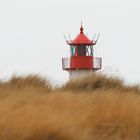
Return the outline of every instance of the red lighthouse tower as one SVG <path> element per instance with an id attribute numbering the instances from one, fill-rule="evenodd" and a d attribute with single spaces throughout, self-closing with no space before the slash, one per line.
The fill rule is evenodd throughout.
<path id="1" fill-rule="evenodd" d="M 94 57 L 94 51 L 93 46 L 96 45 L 99 35 L 98 36 L 96 40 L 91 40 L 83 33 L 84 29 L 82 25 L 81 23 L 81 25 L 80 32 L 78 36 L 73 40 L 71 41 L 67 41 L 67 43 L 70 47 L 70 57 L 68 58 L 62 58 L 62 66 L 63 70 L 64 70 L 68 71 L 70 75 L 70 79 L 77 78 L 87 75 L 87 74 L 97 70 L 101 69 L 102 65 L 102 59 L 99 57 Z"/>

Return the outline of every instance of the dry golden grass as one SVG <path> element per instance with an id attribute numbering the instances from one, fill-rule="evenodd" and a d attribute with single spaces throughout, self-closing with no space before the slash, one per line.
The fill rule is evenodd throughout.
<path id="1" fill-rule="evenodd" d="M 103 75 L 94 75 L 87 76 L 86 78 L 68 82 L 67 84 L 60 88 L 52 89 L 50 82 L 36 76 L 20 77 L 14 77 L 10 80 L 6 82 L 0 82 L 0 140 L 140 140 L 140 93 L 139 86 L 124 86 L 123 81 L 116 78 L 109 78 Z"/>

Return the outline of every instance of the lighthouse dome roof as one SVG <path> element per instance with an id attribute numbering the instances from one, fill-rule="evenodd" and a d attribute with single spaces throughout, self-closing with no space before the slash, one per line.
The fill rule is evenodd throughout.
<path id="1" fill-rule="evenodd" d="M 84 29 L 82 25 L 81 24 L 80 32 L 78 36 L 73 40 L 69 42 L 69 45 L 90 45 L 88 46 L 93 45 L 96 44 L 86 36 L 83 31 Z"/>

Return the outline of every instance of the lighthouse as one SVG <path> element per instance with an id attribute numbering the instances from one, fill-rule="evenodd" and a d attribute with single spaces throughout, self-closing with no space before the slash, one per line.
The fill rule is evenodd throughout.
<path id="1" fill-rule="evenodd" d="M 62 58 L 62 66 L 63 70 L 67 71 L 69 74 L 69 79 L 81 78 L 82 77 L 101 69 L 102 67 L 102 58 L 100 57 L 95 57 L 94 54 L 94 47 L 96 44 L 99 37 L 99 35 L 98 34 L 97 39 L 90 40 L 84 33 L 84 29 L 81 23 L 80 31 L 79 35 L 74 39 L 69 41 L 65 38 L 68 45 L 69 45 L 70 49 L 70 57 L 64 58 Z"/>

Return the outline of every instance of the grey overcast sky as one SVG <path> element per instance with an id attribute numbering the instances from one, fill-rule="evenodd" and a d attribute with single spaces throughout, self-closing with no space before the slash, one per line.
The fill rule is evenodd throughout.
<path id="1" fill-rule="evenodd" d="M 110 73 L 119 75 L 127 81 L 133 83 L 140 82 L 140 0 L 0 0 L 0 78 L 4 79 L 11 77 L 13 73 L 18 75 L 27 74 L 40 74 L 49 78 L 58 83 L 62 83 L 68 79 L 68 75 L 67 72 L 62 71 L 61 64 L 61 58 L 69 55 L 69 48 L 66 44 L 63 37 L 63 33 L 68 34 L 68 32 L 73 39 L 79 33 L 80 23 L 82 18 L 85 33 L 92 39 L 94 33 L 101 33 L 101 36 L 95 48 L 95 52 L 96 56 L 101 56 L 103 59 L 103 71 Z"/>

